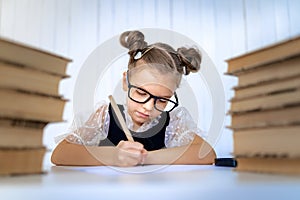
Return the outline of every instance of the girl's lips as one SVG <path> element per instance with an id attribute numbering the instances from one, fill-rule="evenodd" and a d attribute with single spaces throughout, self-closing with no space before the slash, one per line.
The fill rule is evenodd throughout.
<path id="1" fill-rule="evenodd" d="M 149 118 L 149 115 L 145 114 L 141 112 L 136 111 L 138 117 L 145 118 Z"/>

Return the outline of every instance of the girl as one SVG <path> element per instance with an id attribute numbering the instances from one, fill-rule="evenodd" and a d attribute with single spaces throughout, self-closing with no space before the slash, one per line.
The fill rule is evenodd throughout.
<path id="1" fill-rule="evenodd" d="M 110 104 L 102 103 L 98 108 L 90 117 L 83 126 L 75 130 L 61 142 L 57 146 L 53 152 L 51 159 L 54 164 L 59 165 L 102 165 L 125 166 L 134 166 L 140 164 L 212 164 L 216 156 L 214 151 L 211 147 L 201 136 L 201 132 L 193 121 L 187 110 L 183 107 L 179 107 L 176 92 L 181 80 L 182 75 L 187 75 L 191 72 L 196 72 L 200 69 L 201 56 L 197 49 L 193 48 L 180 48 L 176 51 L 169 45 L 162 43 L 157 43 L 149 45 L 145 42 L 143 33 L 136 31 L 128 31 L 121 34 L 120 39 L 121 45 L 129 49 L 128 53 L 130 56 L 127 72 L 123 72 L 123 90 L 127 92 L 126 105 L 118 105 L 121 111 L 128 127 L 134 139 L 134 142 L 127 141 L 125 134 L 120 127 L 119 123 Z"/>

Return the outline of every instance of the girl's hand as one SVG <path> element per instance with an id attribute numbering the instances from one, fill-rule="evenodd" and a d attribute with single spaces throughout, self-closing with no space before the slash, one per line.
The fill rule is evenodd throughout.
<path id="1" fill-rule="evenodd" d="M 125 167 L 134 166 L 139 164 L 143 164 L 145 160 L 148 153 L 147 150 L 144 149 L 143 144 L 142 144 L 138 142 L 122 141 L 121 140 L 117 146 L 116 145 L 117 150 L 116 161 L 116 165 L 119 166 Z"/>

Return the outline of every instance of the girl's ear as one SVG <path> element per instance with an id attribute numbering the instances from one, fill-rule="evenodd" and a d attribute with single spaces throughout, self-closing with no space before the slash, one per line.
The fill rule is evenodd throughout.
<path id="1" fill-rule="evenodd" d="M 127 79 L 127 72 L 123 72 L 122 85 L 123 91 L 127 91 L 128 90 Z"/>

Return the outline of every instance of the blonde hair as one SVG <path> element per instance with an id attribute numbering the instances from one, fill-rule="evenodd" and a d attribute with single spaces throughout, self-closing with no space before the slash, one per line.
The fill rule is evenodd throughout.
<path id="1" fill-rule="evenodd" d="M 191 72 L 196 72 L 200 69 L 201 57 L 199 50 L 195 48 L 191 48 L 181 47 L 176 50 L 168 44 L 162 43 L 155 43 L 150 45 L 145 41 L 144 34 L 139 31 L 127 31 L 122 33 L 120 37 L 120 41 L 121 45 L 128 49 L 128 53 L 130 56 L 128 67 L 129 70 L 139 65 L 136 63 L 141 63 L 146 64 L 152 66 L 157 69 L 160 73 L 164 74 L 172 72 L 177 77 L 177 87 L 181 80 L 182 75 L 187 75 Z"/>

